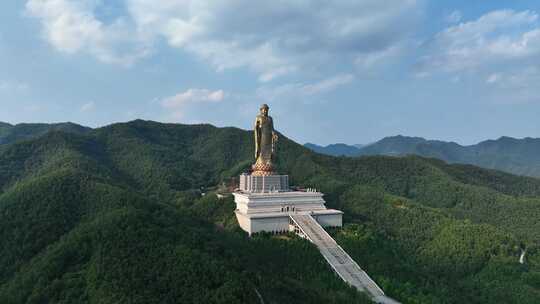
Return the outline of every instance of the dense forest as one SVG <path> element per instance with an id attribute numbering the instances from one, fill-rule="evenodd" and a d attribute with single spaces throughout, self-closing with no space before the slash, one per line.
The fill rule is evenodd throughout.
<path id="1" fill-rule="evenodd" d="M 221 184 L 228 185 L 252 163 L 252 136 L 249 132 L 234 128 L 218 128 L 208 125 L 163 124 L 139 120 L 92 130 L 53 130 L 0 145 L 0 303 L 370 303 L 366 297 L 341 281 L 332 271 L 312 244 L 293 235 L 272 236 L 264 234 L 249 238 L 236 226 L 232 196 L 219 200 L 215 193 Z M 404 303 L 539 303 L 540 296 L 540 180 L 464 165 L 449 165 L 439 160 L 416 157 L 369 156 L 356 158 L 326 156 L 312 152 L 282 136 L 278 153 L 279 171 L 290 175 L 292 184 L 319 188 L 326 193 L 327 205 L 345 211 L 344 228 L 329 231 L 358 263 L 369 272 L 388 294 Z M 519 256 L 526 251 L 525 263 L 519 263 Z"/>
<path id="2" fill-rule="evenodd" d="M 13 125 L 2 122 L 0 122 L 0 144 L 7 144 L 22 140 L 35 138 L 43 135 L 51 131 L 63 131 L 65 132 L 82 134 L 90 132 L 90 128 L 81 126 L 73 123 L 58 123 L 54 124 L 36 123 L 24 123 Z"/>

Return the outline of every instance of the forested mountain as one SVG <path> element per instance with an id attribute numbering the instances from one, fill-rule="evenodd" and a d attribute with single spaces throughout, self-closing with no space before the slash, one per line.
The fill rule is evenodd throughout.
<path id="1" fill-rule="evenodd" d="M 356 146 L 347 145 L 341 143 L 328 145 L 326 146 L 322 146 L 310 143 L 306 143 L 304 146 L 318 153 L 335 156 L 357 156 L 360 152 L 360 148 Z"/>
<path id="2" fill-rule="evenodd" d="M 352 156 L 379 155 L 397 156 L 416 155 L 433 158 L 437 158 L 451 163 L 470 164 L 486 168 L 501 170 L 510 173 L 527 176 L 540 177 L 540 138 L 530 138 L 518 139 L 507 137 L 502 137 L 496 140 L 487 140 L 475 145 L 463 146 L 453 142 L 447 142 L 435 140 L 428 140 L 418 137 L 394 136 L 385 138 L 373 144 L 364 146 L 354 152 L 355 147 L 344 145 L 341 149 L 351 153 L 337 153 L 333 150 L 311 144 L 307 147 L 320 153 L 337 156 L 341 155 Z"/>
<path id="3" fill-rule="evenodd" d="M 0 121 L 0 138 L 2 138 L 8 134 L 9 130 L 13 128 L 14 127 L 10 124 L 6 123 Z"/>
<path id="4" fill-rule="evenodd" d="M 16 141 L 34 138 L 53 130 L 84 134 L 92 129 L 71 123 L 58 123 L 54 124 L 34 123 L 25 123 L 13 125 L 2 122 L 0 122 L 0 144 L 12 143 Z"/>
<path id="5" fill-rule="evenodd" d="M 3 122 L 0 121 L 0 130 L 2 130 L 2 132 L 5 128 L 9 128 L 13 126 L 12 125 L 7 123 Z"/>
<path id="6" fill-rule="evenodd" d="M 175 125 L 137 120 L 79 133 L 52 131 L 34 139 L 3 145 L 0 154 L 0 303 L 368 303 L 367 299 L 337 278 L 313 245 L 292 235 L 276 237 L 262 234 L 249 239 L 238 227 L 233 214 L 234 204 L 231 197 L 221 200 L 212 194 L 214 187 L 230 180 L 248 168 L 252 161 L 252 132 L 231 128 L 218 128 L 208 125 Z M 331 231 L 339 242 L 373 277 L 389 295 L 405 303 L 537 303 L 540 298 L 540 180 L 464 165 L 449 165 L 441 161 L 416 157 L 371 156 L 355 158 L 333 157 L 315 153 L 281 136 L 278 153 L 279 171 L 290 174 L 292 184 L 319 188 L 325 193 L 328 205 L 345 211 L 345 228 Z M 526 250 L 526 264 L 518 263 L 522 250 Z"/>

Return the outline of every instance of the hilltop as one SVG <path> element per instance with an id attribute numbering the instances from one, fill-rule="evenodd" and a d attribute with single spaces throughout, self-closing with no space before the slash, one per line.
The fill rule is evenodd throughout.
<path id="1" fill-rule="evenodd" d="M 47 124 L 43 123 L 24 123 L 13 125 L 4 122 L 0 122 L 0 144 L 7 144 L 22 140 L 36 138 L 50 131 L 61 131 L 82 134 L 89 132 L 91 128 L 80 126 L 80 125 L 68 122 L 64 123 Z"/>

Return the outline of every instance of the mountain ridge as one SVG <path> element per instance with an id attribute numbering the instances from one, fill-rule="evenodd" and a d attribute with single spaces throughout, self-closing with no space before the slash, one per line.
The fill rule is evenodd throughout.
<path id="1" fill-rule="evenodd" d="M 54 123 L 50 124 L 46 123 L 21 123 L 13 125 L 5 122 L 0 122 L 0 144 L 7 144 L 22 140 L 25 140 L 35 138 L 45 134 L 50 131 L 61 130 L 68 132 L 78 133 L 83 134 L 88 132 L 93 129 L 72 122 Z"/>
<path id="2" fill-rule="evenodd" d="M 360 149 L 356 146 L 353 146 L 342 143 L 331 144 L 326 146 L 321 146 L 314 144 L 310 143 L 306 143 L 304 146 L 318 153 L 320 153 L 335 156 L 356 156 Z"/>
<path id="3" fill-rule="evenodd" d="M 356 145 L 336 144 L 324 147 L 309 143 L 303 145 L 316 152 L 329 155 L 354 157 L 370 155 L 381 155 L 396 156 L 417 155 L 430 158 L 437 158 L 450 163 L 461 164 L 470 164 L 490 169 L 495 169 L 522 176 L 540 177 L 540 139 L 529 137 L 519 139 L 506 136 L 502 136 L 494 140 L 487 140 L 471 145 L 461 145 L 457 143 L 437 140 L 429 140 L 421 137 L 397 136 L 386 137 L 377 142 L 360 147 Z M 31 139 L 42 135 L 50 131 L 61 130 L 74 133 L 85 134 L 94 129 L 69 122 L 52 124 L 40 123 L 25 123 L 13 125 L 6 123 L 0 122 L 0 146 L 18 141 Z M 131 122 L 147 122 L 139 119 Z"/>
<path id="4" fill-rule="evenodd" d="M 381 155 L 396 156 L 417 155 L 425 157 L 436 158 L 452 163 L 461 164 L 470 164 L 490 169 L 498 169 L 509 173 L 534 177 L 540 177 L 540 138 L 527 137 L 520 139 L 504 136 L 494 140 L 487 140 L 471 145 L 461 145 L 455 142 L 449 142 L 438 140 L 428 140 L 421 137 L 397 136 L 386 137 L 377 142 L 363 147 L 348 155 L 354 157 L 370 155 Z M 317 149 L 319 153 L 333 155 L 333 150 Z M 352 145 L 348 149 L 355 149 Z"/>

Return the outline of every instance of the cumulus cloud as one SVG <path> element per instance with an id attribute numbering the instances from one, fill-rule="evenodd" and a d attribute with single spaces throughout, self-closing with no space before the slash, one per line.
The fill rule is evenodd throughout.
<path id="1" fill-rule="evenodd" d="M 180 93 L 173 96 L 165 98 L 161 103 L 163 107 L 168 108 L 178 108 L 188 103 L 197 102 L 219 102 L 223 100 L 225 94 L 223 90 L 212 91 L 205 89 L 189 89 L 184 92 Z"/>
<path id="2" fill-rule="evenodd" d="M 520 89 L 529 88 L 533 88 L 538 92 L 538 83 L 540 83 L 540 68 L 532 66 L 527 68 L 516 69 L 509 71 L 493 73 L 488 76 L 486 80 L 487 84 L 503 89 L 510 89 L 514 92 Z M 540 96 L 538 93 L 535 95 Z"/>
<path id="3" fill-rule="evenodd" d="M 222 90 L 217 90 L 213 91 L 206 89 L 198 89 L 192 88 L 182 92 L 181 92 L 173 96 L 167 97 L 159 101 L 160 105 L 165 109 L 169 111 L 170 117 L 176 120 L 184 118 L 184 112 L 187 106 L 191 104 L 216 103 L 222 102 L 226 96 L 225 92 Z"/>
<path id="4" fill-rule="evenodd" d="M 341 74 L 318 82 L 313 84 L 308 84 L 300 86 L 300 90 L 303 94 L 308 95 L 313 95 L 327 92 L 335 90 L 339 87 L 350 83 L 354 80 L 354 76 L 351 74 Z"/>
<path id="5" fill-rule="evenodd" d="M 474 20 L 450 26 L 438 33 L 424 45 L 425 55 L 420 59 L 416 68 L 415 75 L 419 77 L 429 77 L 437 74 L 463 78 L 476 83 L 478 90 L 486 90 L 483 94 L 485 99 L 492 100 L 498 103 L 535 102 L 539 101 L 540 91 L 538 84 L 540 80 L 540 22 L 538 13 L 531 11 L 498 10 L 489 12 Z"/>
<path id="6" fill-rule="evenodd" d="M 89 102 L 84 104 L 80 107 L 80 111 L 83 112 L 88 112 L 94 110 L 96 105 L 95 106 L 95 102 Z"/>
<path id="7" fill-rule="evenodd" d="M 540 28 L 538 22 L 538 14 L 531 11 L 518 12 L 510 10 L 500 10 L 488 13 L 475 20 L 450 27 L 438 33 L 433 40 L 427 46 L 429 54 L 422 58 L 419 67 L 422 72 L 432 72 L 437 71 L 456 72 L 479 69 L 493 64 L 512 63 L 540 58 Z"/>
<path id="8" fill-rule="evenodd" d="M 295 83 L 276 86 L 263 86 L 257 89 L 257 97 L 262 99 L 271 101 L 300 99 L 305 101 L 319 97 L 317 95 L 331 92 L 354 81 L 355 77 L 351 74 L 340 74 L 312 83 Z"/>
<path id="9" fill-rule="evenodd" d="M 63 0 L 29 0 L 26 4 L 26 11 L 29 15 L 38 19 L 42 25 L 44 38 L 59 51 L 71 54 L 79 52 L 85 52 L 91 54 L 101 61 L 108 63 L 115 63 L 125 65 L 130 65 L 149 54 L 150 50 L 146 40 L 133 29 L 129 21 L 121 16 L 107 24 L 95 17 L 95 10 L 99 5 L 103 5 L 102 1 L 86 0 L 73 1 Z"/>
<path id="10" fill-rule="evenodd" d="M 384 4 L 377 0 L 332 2 L 308 1 L 293 2 L 281 0 L 275 1 L 255 2 L 249 0 L 217 1 L 180 1 L 176 0 L 162 1 L 160 5 L 150 0 L 130 0 L 129 5 L 137 23 L 143 26 L 149 26 L 163 35 L 172 46 L 181 47 L 209 62 L 218 70 L 241 67 L 248 67 L 259 74 L 259 80 L 265 82 L 296 71 L 302 68 L 339 62 L 341 60 L 350 60 L 361 54 L 371 54 L 383 51 L 401 39 L 410 29 L 409 21 L 418 7 L 417 1 L 392 1 Z M 169 31 L 176 24 L 181 25 L 180 31 Z"/>
<path id="11" fill-rule="evenodd" d="M 360 68 L 368 69 L 386 64 L 390 64 L 394 61 L 391 59 L 398 58 L 402 54 L 407 47 L 407 43 L 401 43 L 399 44 L 392 45 L 385 49 L 375 52 L 363 54 L 358 55 L 353 62 Z"/>
<path id="12" fill-rule="evenodd" d="M 126 10 L 112 22 L 106 23 L 96 17 L 95 10 L 108 2 L 92 0 L 27 0 L 27 12 L 41 20 L 47 40 L 61 51 L 72 53 L 86 51 L 106 62 L 125 61 L 130 63 L 148 54 L 150 45 L 163 38 L 171 47 L 184 50 L 211 64 L 217 71 L 245 67 L 257 73 L 260 81 L 264 82 L 308 68 L 315 69 L 331 64 L 352 63 L 356 58 L 364 56 L 376 58 L 378 52 L 385 52 L 412 32 L 422 0 L 396 0 L 382 1 L 376 0 L 325 2 L 310 0 L 293 2 L 282 0 L 258 2 L 247 0 L 215 1 L 191 0 L 123 0 Z"/>
<path id="13" fill-rule="evenodd" d="M 522 103 L 540 102 L 540 89 L 537 84 L 540 83 L 540 68 L 533 66 L 527 67 L 520 67 L 512 70 L 490 74 L 486 79 L 486 84 L 488 87 L 490 99 L 497 103 L 511 104 Z"/>
<path id="14" fill-rule="evenodd" d="M 500 74 L 496 73 L 492 73 L 494 74 L 490 74 L 488 78 L 486 79 L 486 83 L 491 84 L 496 83 L 498 82 L 500 78 Z"/>

